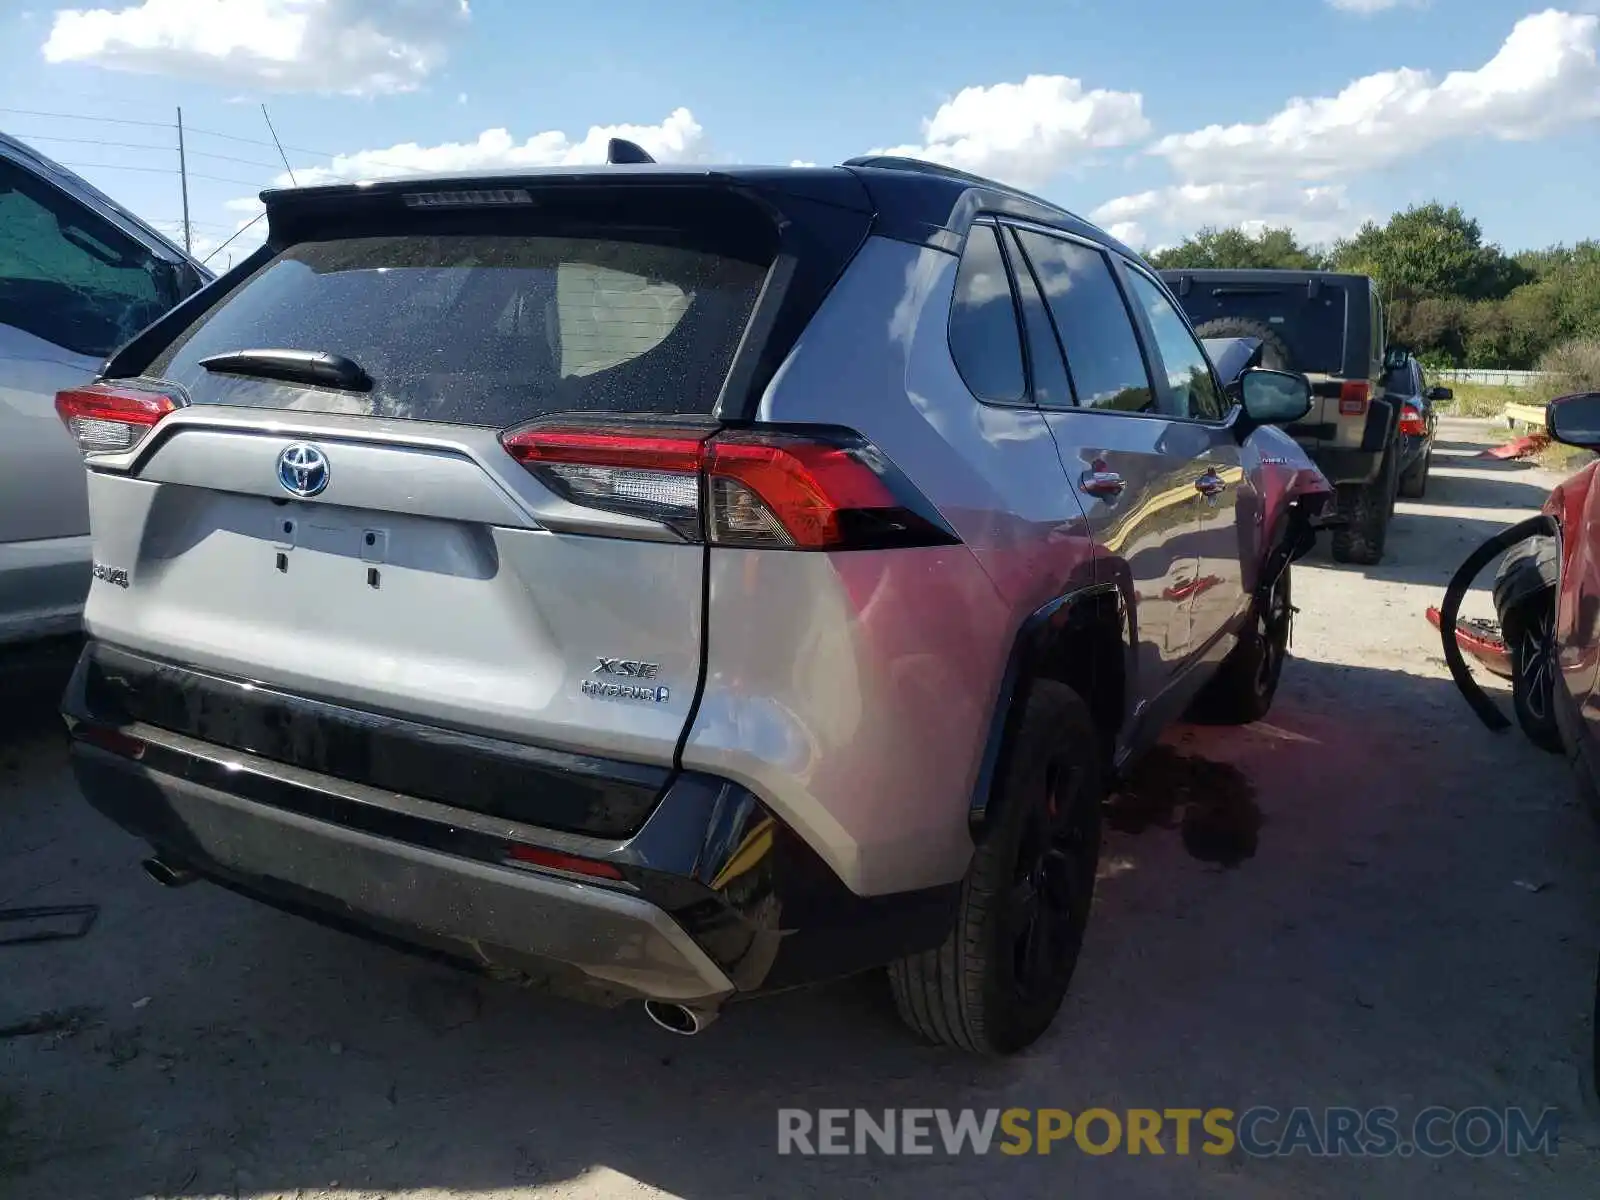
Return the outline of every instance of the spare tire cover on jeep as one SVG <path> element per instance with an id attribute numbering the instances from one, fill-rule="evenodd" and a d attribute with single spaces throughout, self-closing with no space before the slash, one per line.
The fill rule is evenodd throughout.
<path id="1" fill-rule="evenodd" d="M 1218 318 L 1196 326 L 1194 332 L 1200 339 L 1239 338 L 1254 338 L 1259 340 L 1262 348 L 1260 366 L 1273 370 L 1293 370 L 1289 348 L 1281 336 L 1269 325 L 1264 322 L 1240 318 Z"/>

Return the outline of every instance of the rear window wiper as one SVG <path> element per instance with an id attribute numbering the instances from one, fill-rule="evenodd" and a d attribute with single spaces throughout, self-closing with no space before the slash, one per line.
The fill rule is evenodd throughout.
<path id="1" fill-rule="evenodd" d="M 214 355 L 201 360 L 199 365 L 209 371 L 276 379 L 325 386 L 349 391 L 366 392 L 373 388 L 373 380 L 360 365 L 348 357 L 334 353 L 286 349 L 249 349 Z"/>

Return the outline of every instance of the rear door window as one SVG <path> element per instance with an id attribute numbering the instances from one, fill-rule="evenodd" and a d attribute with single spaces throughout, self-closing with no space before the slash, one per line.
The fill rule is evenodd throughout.
<path id="1" fill-rule="evenodd" d="M 1019 229 L 1018 237 L 1043 291 L 1064 350 L 1079 405 L 1135 412 L 1155 412 L 1155 396 L 1132 321 L 1107 259 L 1101 252 L 1076 242 Z"/>
<path id="2" fill-rule="evenodd" d="M 103 358 L 161 315 L 178 297 L 172 294 L 168 268 L 146 249 L 57 188 L 12 163 L 0 159 L 0 321 L 77 354 Z"/>
<path id="3" fill-rule="evenodd" d="M 1209 421 L 1221 420 L 1226 408 L 1206 354 L 1185 323 L 1161 289 L 1136 269 L 1129 268 L 1126 273 L 1136 300 L 1144 310 L 1149 321 L 1166 374 L 1167 394 L 1165 406 L 1170 415 Z"/>
<path id="4" fill-rule="evenodd" d="M 282 251 L 186 331 L 146 372 L 183 385 L 194 401 L 504 427 L 556 412 L 604 411 L 647 414 L 704 414 L 712 412 L 766 274 L 766 266 L 699 249 L 620 238 L 463 234 L 374 236 L 300 243 Z M 255 347 L 340 353 L 362 366 L 375 382 L 371 393 L 353 393 L 209 372 L 199 364 L 212 355 Z"/>

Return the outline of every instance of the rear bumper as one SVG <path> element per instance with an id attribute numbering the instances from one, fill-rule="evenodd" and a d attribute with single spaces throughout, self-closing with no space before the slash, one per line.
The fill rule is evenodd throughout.
<path id="1" fill-rule="evenodd" d="M 867 899 L 850 893 L 811 850 L 744 788 L 710 776 L 679 772 L 636 832 L 619 840 L 564 833 L 315 772 L 142 723 L 108 720 L 91 703 L 97 646 L 86 647 L 62 704 L 73 741 L 72 763 L 81 791 L 93 806 L 173 862 L 238 891 L 317 920 L 604 1005 L 642 997 L 711 1008 L 736 993 L 774 990 L 846 974 L 940 943 L 953 921 L 960 886 Z M 540 864 L 517 863 L 512 855 L 532 850 Z"/>
<path id="2" fill-rule="evenodd" d="M 1386 399 L 1374 398 L 1369 401 L 1359 443 L 1341 445 L 1335 440 L 1346 430 L 1331 422 L 1316 426 L 1291 426 L 1289 430 L 1332 485 L 1365 485 L 1377 479 L 1381 472 L 1385 448 L 1390 445 L 1398 420 L 1398 405 Z M 1353 430 L 1344 435 L 1353 442 Z"/>
<path id="3" fill-rule="evenodd" d="M 641 898 L 595 885 L 460 858 L 310 818 L 147 768 L 81 741 L 74 747 L 73 765 L 80 787 L 96 808 L 173 860 L 266 901 L 313 911 L 490 968 L 537 979 L 557 990 L 583 990 L 594 998 L 639 996 L 697 1004 L 716 1003 L 735 990 L 731 981 L 668 915 Z"/>

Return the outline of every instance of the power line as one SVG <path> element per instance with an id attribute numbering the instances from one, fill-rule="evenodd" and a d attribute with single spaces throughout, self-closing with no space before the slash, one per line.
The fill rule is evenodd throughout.
<path id="1" fill-rule="evenodd" d="M 202 265 L 207 263 L 241 235 L 252 227 L 266 215 L 264 210 L 218 246 L 202 261 Z"/>
<path id="2" fill-rule="evenodd" d="M 153 128 L 172 129 L 176 127 L 171 123 L 142 121 L 122 118 L 114 118 L 5 107 L 0 106 L 0 112 L 39 117 L 120 124 Z"/>
<path id="3" fill-rule="evenodd" d="M 100 139 L 78 138 L 49 135 L 42 135 L 26 132 L 12 135 L 25 140 L 102 146 L 131 149 L 139 149 L 155 151 L 171 151 L 174 147 L 167 145 L 140 143 L 131 143 Z"/>
<path id="4" fill-rule="evenodd" d="M 129 125 L 155 129 L 176 130 L 175 123 L 149 121 L 6 107 L 0 105 L 0 113 L 10 113 L 45 118 Z M 190 126 L 185 124 L 185 134 L 207 136 L 270 149 L 279 149 L 274 142 Z M 282 149 L 318 158 L 331 160 L 342 156 L 332 152 L 284 143 Z M 413 169 L 410 165 L 370 157 L 366 160 L 376 166 L 407 172 Z M 249 165 L 267 165 L 251 161 Z M 247 160 L 228 160 L 243 162 Z"/>
<path id="5" fill-rule="evenodd" d="M 26 133 L 14 135 L 25 140 L 99 146 L 160 152 L 171 152 L 175 147 L 168 145 L 124 142 L 100 139 L 74 138 Z M 187 154 L 191 157 L 198 157 L 277 170 L 277 164 L 200 151 L 190 149 Z M 186 133 L 194 132 L 186 127 Z"/>
<path id="6" fill-rule="evenodd" d="M 175 167 L 151 167 L 121 164 L 63 162 L 62 165 L 76 169 L 126 171 L 180 175 L 179 170 Z M 260 188 L 264 186 L 260 180 L 243 180 L 188 172 L 190 178 L 194 178 L 246 187 Z"/>

